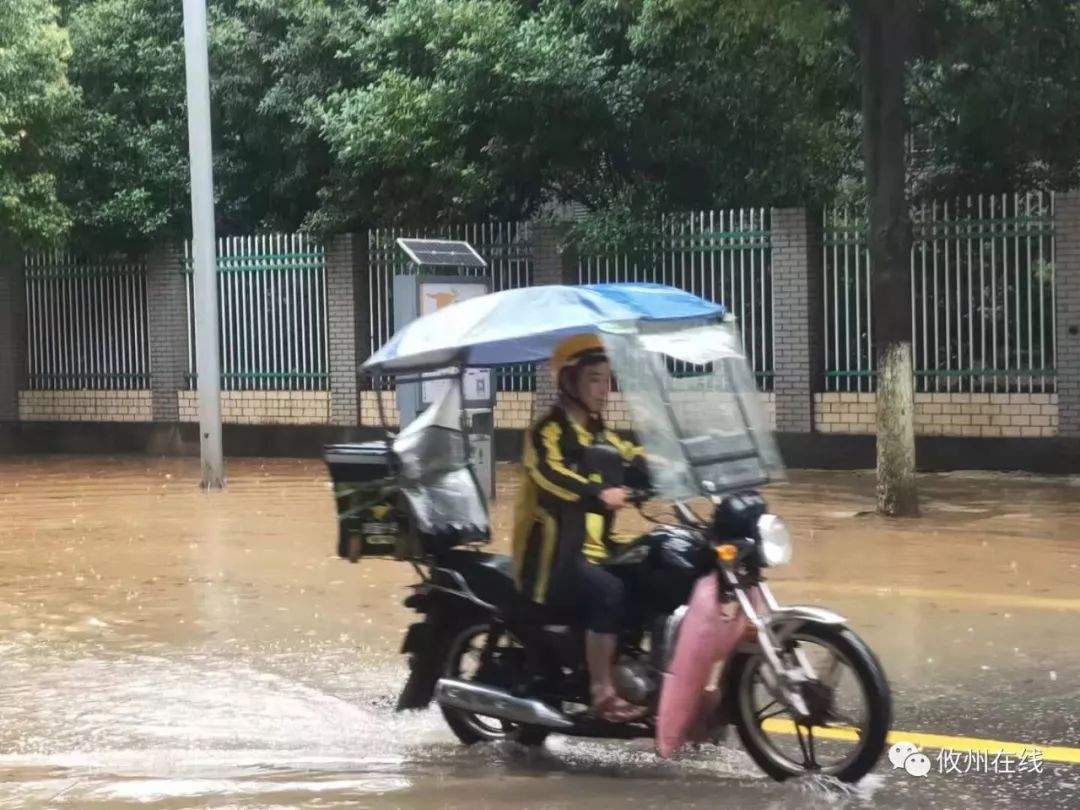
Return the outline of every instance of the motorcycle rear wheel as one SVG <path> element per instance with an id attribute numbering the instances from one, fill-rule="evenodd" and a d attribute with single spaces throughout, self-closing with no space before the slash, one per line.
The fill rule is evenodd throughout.
<path id="1" fill-rule="evenodd" d="M 527 746 L 540 746 L 546 739 L 550 731 L 541 727 L 525 725 L 486 716 L 451 707 L 439 706 L 444 718 L 459 741 L 468 746 L 480 742 L 492 742 L 511 740 Z M 456 635 L 447 648 L 444 671 L 445 677 L 463 680 L 475 680 L 486 685 L 506 689 L 512 684 L 492 682 L 484 677 L 477 660 L 476 669 L 469 672 L 470 658 L 476 658 L 486 645 L 492 629 L 489 623 L 477 623 L 464 628 Z"/>
<path id="2" fill-rule="evenodd" d="M 882 668 L 868 646 L 854 633 L 847 628 L 808 622 L 791 636 L 792 641 L 821 646 L 832 652 L 851 672 L 862 695 L 866 713 L 856 724 L 832 715 L 824 724 L 814 726 L 827 741 L 851 737 L 851 727 L 855 724 L 855 748 L 836 762 L 825 765 L 816 762 L 813 730 L 799 723 L 788 713 L 788 719 L 780 720 L 781 709 L 770 714 L 754 708 L 753 691 L 765 658 L 760 653 L 742 656 L 732 661 L 733 671 L 728 682 L 736 690 L 732 704 L 737 732 L 746 751 L 760 768 L 777 781 L 810 774 L 827 775 L 844 782 L 855 782 L 871 771 L 884 751 L 891 720 L 891 693 Z M 785 726 L 789 721 L 792 728 L 778 733 L 796 736 L 802 762 L 798 762 L 773 744 L 763 724 L 775 718 L 775 726 Z M 819 705 L 830 706 L 834 697 L 825 693 L 820 680 L 815 681 Z M 834 707 L 825 709 L 824 713 L 834 715 Z"/>

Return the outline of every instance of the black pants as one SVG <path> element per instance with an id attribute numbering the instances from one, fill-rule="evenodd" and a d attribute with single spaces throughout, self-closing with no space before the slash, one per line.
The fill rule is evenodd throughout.
<path id="1" fill-rule="evenodd" d="M 580 555 L 568 572 L 552 585 L 548 602 L 567 608 L 573 608 L 581 623 L 586 629 L 598 633 L 611 634 L 618 633 L 625 623 L 628 615 L 633 589 L 632 566 L 617 566 L 607 567 L 590 563 Z"/>

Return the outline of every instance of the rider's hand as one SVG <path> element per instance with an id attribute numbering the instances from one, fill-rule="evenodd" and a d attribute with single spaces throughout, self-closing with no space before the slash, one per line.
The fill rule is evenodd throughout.
<path id="1" fill-rule="evenodd" d="M 601 491 L 599 495 L 600 499 L 607 509 L 614 511 L 624 508 L 628 505 L 629 492 L 626 488 L 618 487 L 610 487 Z"/>

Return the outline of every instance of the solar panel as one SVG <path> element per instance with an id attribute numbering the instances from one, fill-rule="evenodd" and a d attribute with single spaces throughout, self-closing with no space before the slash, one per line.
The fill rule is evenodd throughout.
<path id="1" fill-rule="evenodd" d="M 486 262 L 468 242 L 448 240 L 399 238 L 395 241 L 416 266 L 448 266 L 468 268 L 486 268 Z"/>

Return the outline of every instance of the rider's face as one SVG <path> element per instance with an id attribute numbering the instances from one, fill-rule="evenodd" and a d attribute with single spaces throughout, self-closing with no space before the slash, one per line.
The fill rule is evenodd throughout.
<path id="1" fill-rule="evenodd" d="M 604 409 L 611 386 L 611 369 L 607 362 L 593 364 L 585 367 L 580 373 L 578 387 L 578 396 L 590 412 L 599 413 Z"/>

